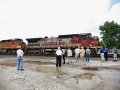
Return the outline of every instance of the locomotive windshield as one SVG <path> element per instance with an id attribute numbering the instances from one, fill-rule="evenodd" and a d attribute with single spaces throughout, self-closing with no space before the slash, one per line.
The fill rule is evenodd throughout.
<path id="1" fill-rule="evenodd" d="M 82 39 L 91 38 L 92 37 L 91 33 L 87 34 L 83 34 L 83 36 L 81 33 L 80 38 Z"/>
<path id="2" fill-rule="evenodd" d="M 88 38 L 88 35 L 80 35 L 80 38 L 83 39 Z"/>
<path id="3" fill-rule="evenodd" d="M 21 39 L 10 39 L 6 40 L 2 40 L 1 42 L 23 42 L 23 40 Z"/>
<path id="4" fill-rule="evenodd" d="M 21 39 L 15 39 L 16 42 L 23 42 L 23 40 Z"/>

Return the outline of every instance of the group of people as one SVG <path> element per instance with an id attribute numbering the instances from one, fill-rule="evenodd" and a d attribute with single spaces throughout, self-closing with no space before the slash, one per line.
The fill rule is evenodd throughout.
<path id="1" fill-rule="evenodd" d="M 107 47 L 103 48 L 105 47 L 101 46 L 100 51 L 101 60 L 103 60 L 100 62 L 108 61 L 108 55 L 109 51 Z M 116 62 L 117 60 L 118 51 L 115 46 L 113 52 L 114 53 L 113 56 L 113 62 Z"/>
<path id="2" fill-rule="evenodd" d="M 75 55 L 76 63 L 83 62 L 84 62 L 85 56 L 86 53 L 86 62 L 89 62 L 90 58 L 91 49 L 90 51 L 89 47 L 88 46 L 86 50 L 82 47 L 81 46 L 81 50 L 79 46 L 76 46 L 76 48 L 74 52 L 75 52 Z M 81 59 L 81 60 L 80 61 L 80 59 Z"/>
<path id="3" fill-rule="evenodd" d="M 79 46 L 76 46 L 76 49 L 74 50 L 76 62 L 75 64 L 79 63 L 80 62 L 84 62 L 85 56 L 86 53 L 86 62 L 89 62 L 90 58 L 91 49 L 90 51 L 89 47 L 88 46 L 86 50 L 82 47 L 81 46 L 81 50 Z M 61 67 L 61 66 L 62 56 L 63 58 L 63 64 L 65 64 L 65 50 L 60 48 L 59 46 L 58 49 L 56 52 L 56 67 Z M 72 63 L 72 58 L 71 60 L 72 55 L 72 51 L 69 47 L 67 51 L 68 64 Z"/>
<path id="4" fill-rule="evenodd" d="M 76 46 L 76 49 L 74 51 L 75 55 L 76 63 L 83 62 L 85 61 L 85 54 L 86 56 L 86 62 L 89 62 L 90 60 L 90 55 L 91 51 L 88 46 L 86 50 L 82 47 L 81 46 L 81 50 L 79 46 Z M 62 47 L 58 47 L 58 48 L 55 54 L 56 54 L 56 67 L 61 67 L 62 59 L 63 57 L 63 64 L 67 63 L 65 61 L 65 50 L 63 49 L 60 48 Z M 23 67 L 23 57 L 24 53 L 22 49 L 21 51 L 21 46 L 18 46 L 17 55 L 18 65 L 17 66 L 17 70 L 21 70 L 20 71 L 24 70 Z M 100 49 L 100 54 L 102 61 L 100 62 L 104 62 L 105 60 L 108 61 L 108 54 L 109 52 L 106 46 L 105 49 L 102 45 Z M 71 58 L 73 54 L 72 55 L 72 51 L 69 47 L 67 51 L 68 63 L 72 63 L 72 59 Z M 117 61 L 117 57 L 118 51 L 115 46 L 114 49 L 114 55 L 113 53 L 114 61 L 113 59 L 114 62 Z"/>
<path id="5" fill-rule="evenodd" d="M 91 50 L 90 50 L 88 46 L 85 52 L 85 50 L 82 46 L 80 50 L 79 46 L 77 46 L 75 50 L 75 54 L 76 62 L 79 62 L 81 57 L 82 60 L 80 61 L 84 61 L 85 53 L 86 51 L 86 62 L 89 62 Z"/>

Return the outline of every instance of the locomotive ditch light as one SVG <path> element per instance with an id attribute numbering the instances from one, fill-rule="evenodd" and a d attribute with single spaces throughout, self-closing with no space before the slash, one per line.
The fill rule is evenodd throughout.
<path id="1" fill-rule="evenodd" d="M 92 47 L 92 44 L 90 44 L 90 47 Z"/>

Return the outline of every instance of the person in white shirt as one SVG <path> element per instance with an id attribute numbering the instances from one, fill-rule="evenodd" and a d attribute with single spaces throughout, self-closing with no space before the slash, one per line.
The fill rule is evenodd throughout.
<path id="1" fill-rule="evenodd" d="M 80 50 L 79 46 L 76 46 L 76 48 L 74 52 L 75 52 L 75 55 L 76 63 L 79 62 L 80 54 Z"/>
<path id="2" fill-rule="evenodd" d="M 69 48 L 68 47 L 67 53 L 68 61 L 68 65 L 71 61 L 72 64 L 71 56 L 72 58 L 72 50 Z"/>
<path id="3" fill-rule="evenodd" d="M 18 46 L 17 55 L 17 59 L 18 63 L 17 67 L 18 65 L 17 70 L 23 71 L 21 70 L 24 70 L 23 67 L 23 57 L 24 53 L 22 49 L 21 51 L 21 46 Z"/>
<path id="4" fill-rule="evenodd" d="M 57 55 L 56 58 L 56 67 L 61 67 L 61 62 L 62 56 L 62 52 L 59 46 L 58 49 L 55 54 Z"/>

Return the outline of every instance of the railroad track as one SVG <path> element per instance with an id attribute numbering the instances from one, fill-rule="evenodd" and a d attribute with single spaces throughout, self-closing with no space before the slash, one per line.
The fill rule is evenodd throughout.
<path id="1" fill-rule="evenodd" d="M 26 54 L 23 56 L 42 56 L 55 57 L 57 55 L 53 54 Z M 99 58 L 100 56 L 100 54 L 95 54 L 97 55 L 92 55 L 89 57 Z M 0 55 L 17 55 L 15 54 L 10 54 L 0 53 Z M 113 58 L 113 54 L 108 54 L 108 58 Z M 120 58 L 120 54 L 119 53 L 118 58 Z M 66 56 L 67 56 L 67 55 L 66 54 Z M 74 58 L 74 55 L 73 56 Z"/>

